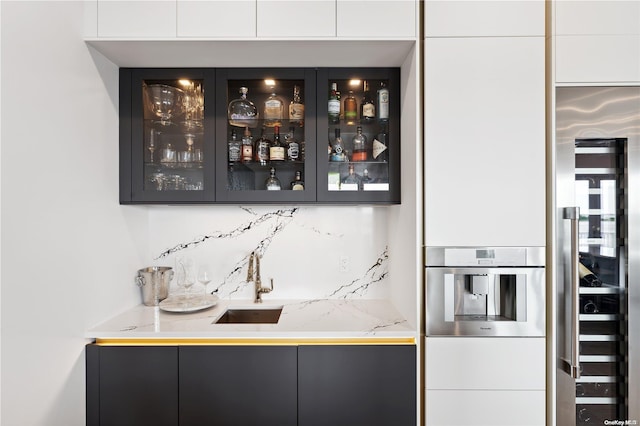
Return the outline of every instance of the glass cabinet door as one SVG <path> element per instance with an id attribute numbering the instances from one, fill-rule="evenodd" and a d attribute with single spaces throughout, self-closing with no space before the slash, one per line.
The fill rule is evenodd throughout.
<path id="1" fill-rule="evenodd" d="M 315 70 L 290 69 L 220 69 L 216 71 L 218 83 L 216 149 L 218 160 L 216 201 L 241 202 L 315 202 Z"/>
<path id="2" fill-rule="evenodd" d="M 136 70 L 132 73 L 130 90 L 131 120 L 131 201 L 160 202 L 198 202 L 212 200 L 215 190 L 212 169 L 214 162 L 214 153 L 211 146 L 213 121 L 213 104 L 210 112 L 205 112 L 205 90 L 207 96 L 214 96 L 214 79 L 205 75 L 204 70 Z"/>
<path id="3" fill-rule="evenodd" d="M 322 116 L 318 128 L 318 201 L 336 202 L 340 201 L 394 203 L 400 203 L 399 159 L 400 96 L 399 89 L 399 73 L 397 69 L 376 68 L 372 69 L 332 69 L 319 71 L 318 112 Z"/>

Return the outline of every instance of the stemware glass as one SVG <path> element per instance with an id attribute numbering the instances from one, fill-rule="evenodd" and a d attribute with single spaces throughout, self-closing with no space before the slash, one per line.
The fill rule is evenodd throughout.
<path id="1" fill-rule="evenodd" d="M 182 100 L 184 93 L 181 89 L 163 84 L 152 84 L 145 86 L 145 91 L 148 109 L 157 117 L 160 118 L 160 124 L 164 125 L 168 125 L 172 124 L 170 120 L 181 112 Z"/>
<path id="2" fill-rule="evenodd" d="M 150 162 L 153 163 L 154 161 L 154 152 L 156 149 L 156 134 L 154 129 L 150 129 L 150 136 L 149 140 L 148 149 L 150 152 Z"/>
<path id="3" fill-rule="evenodd" d="M 207 286 L 212 280 L 212 274 L 209 265 L 205 263 L 201 263 L 198 268 L 197 278 L 198 282 L 202 284 L 204 288 L 204 293 L 206 297 L 207 294 Z"/>
<path id="4" fill-rule="evenodd" d="M 193 262 L 191 258 L 185 257 L 178 257 L 176 260 L 176 278 L 178 287 L 182 288 L 184 292 L 184 303 L 188 306 L 189 301 L 188 292 L 190 288 L 194 285 L 195 281 L 194 273 L 193 268 Z"/>

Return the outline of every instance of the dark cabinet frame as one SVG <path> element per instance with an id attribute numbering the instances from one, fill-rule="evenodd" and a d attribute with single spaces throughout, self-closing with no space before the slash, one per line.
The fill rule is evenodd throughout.
<path id="1" fill-rule="evenodd" d="M 121 204 L 294 204 L 400 204 L 400 68 L 172 68 L 120 68 L 120 143 L 120 178 L 119 191 Z M 232 191 L 227 189 L 227 107 L 231 94 L 227 94 L 227 80 L 252 80 L 263 79 L 267 75 L 275 79 L 303 80 L 305 112 L 304 139 L 306 143 L 304 171 L 305 191 L 284 190 L 280 191 L 252 190 Z M 327 104 L 328 87 L 332 79 L 347 79 L 358 74 L 361 78 L 387 80 L 390 92 L 389 149 L 389 191 L 328 191 L 327 178 L 329 165 L 325 153 L 328 135 Z M 144 189 L 144 157 L 147 153 L 142 142 L 143 136 L 142 97 L 140 93 L 144 80 L 173 80 L 181 78 L 203 80 L 205 92 L 203 190 L 156 191 Z M 269 166 L 252 167 L 249 172 L 268 173 Z M 286 171 L 285 180 L 281 179 L 282 187 L 288 187 L 291 170 Z M 302 135 L 296 134 L 297 139 L 302 140 Z M 252 134 L 253 141 L 259 135 Z M 287 168 L 286 163 L 279 166 Z"/>

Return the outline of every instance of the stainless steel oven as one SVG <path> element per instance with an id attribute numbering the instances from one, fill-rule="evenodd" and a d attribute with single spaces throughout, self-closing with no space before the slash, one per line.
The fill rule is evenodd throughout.
<path id="1" fill-rule="evenodd" d="M 427 279 L 425 296 L 427 336 L 545 336 L 545 290 L 544 247 L 428 247 L 426 254 Z"/>

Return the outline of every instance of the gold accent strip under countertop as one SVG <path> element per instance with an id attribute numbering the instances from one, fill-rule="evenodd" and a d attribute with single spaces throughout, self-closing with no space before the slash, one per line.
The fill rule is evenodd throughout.
<path id="1" fill-rule="evenodd" d="M 414 337 L 407 337 L 405 338 L 262 338 L 186 338 L 137 338 L 133 339 L 111 338 L 97 338 L 94 344 L 102 346 L 210 346 L 265 345 L 299 346 L 302 345 L 413 345 L 417 343 Z"/>

